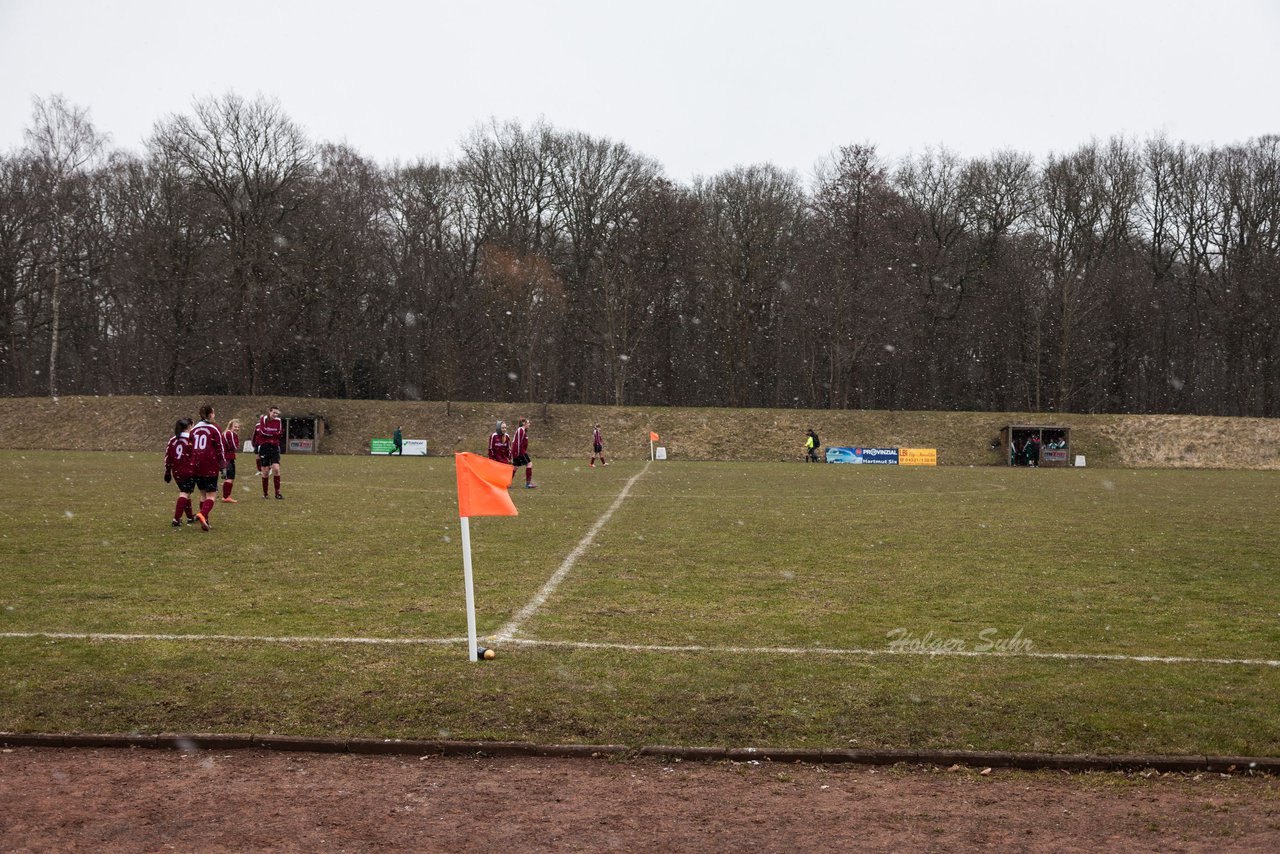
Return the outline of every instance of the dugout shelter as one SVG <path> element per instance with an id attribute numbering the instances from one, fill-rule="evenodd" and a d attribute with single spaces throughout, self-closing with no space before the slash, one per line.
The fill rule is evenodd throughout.
<path id="1" fill-rule="evenodd" d="M 284 424 L 285 434 L 281 448 L 282 452 L 297 453 L 318 453 L 323 435 L 326 431 L 327 423 L 324 416 L 315 414 L 282 414 L 281 418 Z"/>
<path id="2" fill-rule="evenodd" d="M 1001 428 L 999 442 L 1005 464 L 1012 466 L 1034 465 L 1033 452 L 1027 450 L 1027 442 L 1038 436 L 1039 442 L 1039 454 L 1038 465 L 1044 467 L 1068 467 L 1071 463 L 1071 428 L 1065 425 L 1043 424 L 1010 424 Z"/>

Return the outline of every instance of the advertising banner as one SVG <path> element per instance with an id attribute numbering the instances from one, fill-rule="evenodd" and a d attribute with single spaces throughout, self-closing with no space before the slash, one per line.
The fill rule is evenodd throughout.
<path id="1" fill-rule="evenodd" d="M 901 448 L 898 451 L 898 461 L 900 465 L 937 466 L 937 449 Z"/>
<path id="2" fill-rule="evenodd" d="M 427 440 L 409 439 L 404 439 L 402 443 L 402 456 L 427 456 Z M 371 440 L 371 455 L 388 455 L 393 453 L 395 449 L 393 439 L 376 438 Z"/>
<path id="3" fill-rule="evenodd" d="M 898 448 L 829 447 L 826 451 L 826 462 L 831 463 L 870 464 L 895 465 L 899 463 Z"/>

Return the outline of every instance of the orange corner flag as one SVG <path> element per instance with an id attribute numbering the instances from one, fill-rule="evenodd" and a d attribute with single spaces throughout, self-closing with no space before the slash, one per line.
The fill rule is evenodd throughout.
<path id="1" fill-rule="evenodd" d="M 650 441 L 655 442 L 660 440 L 658 433 L 651 431 L 649 435 Z"/>
<path id="2" fill-rule="evenodd" d="M 460 517 L 485 516 L 513 516 L 519 514 L 507 490 L 511 482 L 513 470 L 512 466 L 498 462 L 470 453 L 455 453 L 459 513 Z"/>

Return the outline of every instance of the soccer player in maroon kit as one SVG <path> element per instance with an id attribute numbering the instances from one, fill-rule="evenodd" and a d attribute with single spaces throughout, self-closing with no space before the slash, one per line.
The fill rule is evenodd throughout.
<path id="1" fill-rule="evenodd" d="M 274 479 L 275 499 L 284 499 L 280 489 L 281 478 L 280 473 L 280 445 L 284 430 L 279 408 L 273 405 L 269 408 L 268 413 L 260 418 L 254 432 L 253 441 L 262 477 L 262 490 L 264 499 L 268 497 L 268 472 Z"/>
<path id="2" fill-rule="evenodd" d="M 515 473 L 519 466 L 525 466 L 525 488 L 536 488 L 537 485 L 532 482 L 532 470 L 531 459 L 528 453 L 528 443 L 527 428 L 530 421 L 526 418 L 521 418 L 513 439 L 512 450 L 513 455 L 512 463 L 513 467 L 512 482 L 514 484 Z"/>
<path id="3" fill-rule="evenodd" d="M 226 470 L 222 488 L 222 502 L 227 503 L 239 503 L 233 496 L 233 485 L 236 474 L 236 466 L 235 462 L 240 440 L 239 436 L 240 424 L 239 419 L 232 419 L 223 433 L 224 451 L 226 462 Z"/>
<path id="4" fill-rule="evenodd" d="M 512 465 L 510 437 L 506 432 L 506 426 L 504 422 L 498 421 L 494 432 L 489 439 L 488 458 L 508 465 Z"/>
<path id="5" fill-rule="evenodd" d="M 201 493 L 200 511 L 195 515 L 203 531 L 210 531 L 209 519 L 218 491 L 218 476 L 226 467 L 223 433 L 214 422 L 215 412 L 211 405 L 204 405 L 200 411 L 201 421 L 190 430 L 194 473 L 196 484 Z"/>
<path id="6" fill-rule="evenodd" d="M 193 468 L 193 456 L 191 452 L 191 440 L 188 430 L 192 423 L 190 419 L 182 418 L 175 423 L 174 436 L 170 438 L 165 453 L 165 467 L 164 480 L 167 484 L 175 479 L 180 493 L 176 503 L 172 523 L 172 527 L 180 527 L 182 516 L 186 516 L 189 524 L 195 521 L 192 513 L 191 494 L 195 487 Z"/>
<path id="7" fill-rule="evenodd" d="M 590 467 L 595 467 L 595 462 L 596 456 L 599 456 L 602 466 L 608 465 L 603 453 L 602 436 L 599 423 L 594 425 L 592 442 L 593 448 L 593 454 L 590 461 Z"/>

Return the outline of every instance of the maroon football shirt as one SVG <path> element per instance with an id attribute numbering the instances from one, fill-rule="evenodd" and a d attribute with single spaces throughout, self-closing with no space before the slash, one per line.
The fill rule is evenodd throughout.
<path id="1" fill-rule="evenodd" d="M 510 438 L 507 434 L 501 434 L 495 431 L 490 438 L 488 455 L 490 459 L 508 464 L 512 461 Z"/>
<path id="2" fill-rule="evenodd" d="M 165 459 L 166 469 L 170 470 L 175 479 L 184 479 L 194 476 L 193 466 L 194 462 L 192 451 L 190 433 L 184 433 L 179 436 L 171 437 L 166 448 Z"/>
<path id="3" fill-rule="evenodd" d="M 225 457 L 228 462 L 235 460 L 240 442 L 238 433 L 228 429 L 223 432 L 224 448 L 224 453 Z"/>
<path id="4" fill-rule="evenodd" d="M 216 425 L 202 421 L 191 430 L 191 439 L 194 474 L 198 477 L 208 477 L 215 476 L 226 467 L 222 433 Z"/>
<path id="5" fill-rule="evenodd" d="M 283 432 L 282 420 L 264 415 L 260 418 L 255 430 L 253 439 L 254 445 L 270 445 L 279 446 Z"/>

